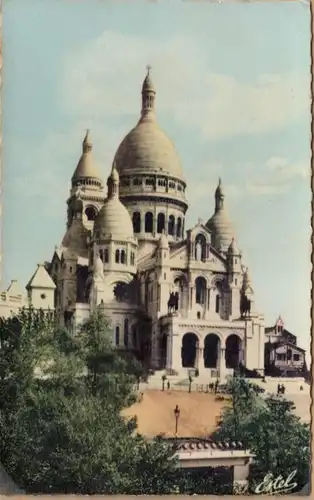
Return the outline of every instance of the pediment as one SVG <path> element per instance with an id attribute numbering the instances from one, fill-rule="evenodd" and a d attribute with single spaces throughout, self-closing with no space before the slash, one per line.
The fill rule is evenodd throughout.
<path id="1" fill-rule="evenodd" d="M 193 226 L 192 228 L 187 231 L 187 239 L 189 240 L 193 240 L 199 235 L 197 234 L 202 234 L 210 244 L 211 240 L 211 231 L 204 225 L 200 219 L 199 219 L 198 223 Z"/>

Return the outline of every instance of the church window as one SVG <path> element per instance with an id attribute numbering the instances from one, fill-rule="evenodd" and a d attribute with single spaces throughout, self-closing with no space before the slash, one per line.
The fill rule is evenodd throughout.
<path id="1" fill-rule="evenodd" d="M 196 303 L 201 304 L 203 305 L 205 302 L 206 282 L 204 278 L 203 277 L 199 277 L 195 279 L 196 298 Z"/>
<path id="2" fill-rule="evenodd" d="M 118 263 L 120 262 L 120 250 L 117 249 L 115 253 L 115 262 Z"/>
<path id="3" fill-rule="evenodd" d="M 235 286 L 237 286 L 237 278 L 235 278 Z"/>
<path id="4" fill-rule="evenodd" d="M 141 179 L 135 178 L 133 181 L 133 185 L 137 186 L 140 185 L 141 185 Z"/>
<path id="5" fill-rule="evenodd" d="M 128 318 L 125 318 L 124 323 L 124 344 L 127 348 L 128 344 L 129 328 L 129 323 Z"/>
<path id="6" fill-rule="evenodd" d="M 170 181 L 169 184 L 169 188 L 174 189 L 175 189 L 175 183 L 172 181 Z"/>
<path id="7" fill-rule="evenodd" d="M 44 293 L 42 293 L 40 297 L 42 297 L 40 298 L 44 300 L 46 298 L 46 294 Z"/>
<path id="8" fill-rule="evenodd" d="M 236 257 L 234 262 L 236 263 L 234 264 L 237 264 L 237 260 Z"/>
<path id="9" fill-rule="evenodd" d="M 216 296 L 216 300 L 215 309 L 216 313 L 219 313 L 220 311 L 220 295 L 217 294 Z"/>
<path id="10" fill-rule="evenodd" d="M 132 328 L 132 343 L 133 347 L 136 347 L 137 345 L 136 328 L 134 325 Z"/>
<path id="11" fill-rule="evenodd" d="M 72 266 L 70 266 L 69 269 L 70 274 L 71 274 L 73 269 L 72 270 Z"/>
<path id="12" fill-rule="evenodd" d="M 182 227 L 182 220 L 180 216 L 177 221 L 177 227 L 176 234 L 179 239 L 181 237 Z"/>
<path id="13" fill-rule="evenodd" d="M 118 345 L 119 345 L 120 341 L 120 327 L 118 326 L 116 326 L 115 331 L 115 344 Z"/>
<path id="14" fill-rule="evenodd" d="M 152 233 L 153 229 L 153 214 L 151 212 L 147 212 L 145 215 L 145 233 Z"/>
<path id="15" fill-rule="evenodd" d="M 134 212 L 133 215 L 132 219 L 133 223 L 133 227 L 134 233 L 140 233 L 141 229 L 141 214 L 138 212 Z"/>
<path id="16" fill-rule="evenodd" d="M 170 235 L 174 235 L 175 223 L 175 219 L 173 215 L 171 215 L 169 216 L 168 225 L 168 234 Z"/>
<path id="17" fill-rule="evenodd" d="M 165 214 L 163 213 L 159 213 L 157 219 L 157 233 L 161 234 L 165 229 Z"/>
<path id="18" fill-rule="evenodd" d="M 201 313 L 199 312 L 197 312 L 197 319 L 200 319 L 201 317 Z"/>
<path id="19" fill-rule="evenodd" d="M 108 249 L 104 249 L 104 253 L 103 254 L 104 258 L 104 262 L 107 263 L 109 262 L 109 254 Z"/>
<path id="20" fill-rule="evenodd" d="M 125 264 L 125 256 L 126 258 L 125 254 L 125 250 L 122 250 L 121 253 L 121 263 L 124 264 Z"/>
<path id="21" fill-rule="evenodd" d="M 103 252 L 101 248 L 99 251 L 99 256 L 102 261 L 103 261 Z"/>
<path id="22" fill-rule="evenodd" d="M 130 259 L 130 263 L 133 267 L 135 259 L 134 252 L 131 252 Z"/>
<path id="23" fill-rule="evenodd" d="M 96 218 L 97 214 L 97 210 L 92 206 L 90 206 L 86 208 L 85 213 L 86 216 L 88 221 L 94 221 Z"/>

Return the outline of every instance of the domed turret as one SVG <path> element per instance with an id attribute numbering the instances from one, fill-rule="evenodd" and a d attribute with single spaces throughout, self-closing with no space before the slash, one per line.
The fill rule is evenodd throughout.
<path id="1" fill-rule="evenodd" d="M 251 292 L 252 290 L 250 277 L 249 272 L 248 266 L 244 272 L 243 277 L 243 281 L 242 288 L 243 292 Z"/>
<path id="2" fill-rule="evenodd" d="M 224 204 L 224 196 L 222 184 L 221 179 L 219 179 L 219 182 L 215 192 L 215 212 L 213 216 L 207 221 L 206 226 L 212 233 L 213 245 L 217 250 L 223 252 L 227 252 L 231 242 L 234 235 L 234 231 L 231 223 L 227 214 Z"/>
<path id="3" fill-rule="evenodd" d="M 82 144 L 82 154 L 79 161 L 72 178 L 72 185 L 73 187 L 81 183 L 84 184 L 89 180 L 94 181 L 95 185 L 99 186 L 102 184 L 101 177 L 98 167 L 95 162 L 93 158 L 92 151 L 92 144 L 90 138 L 89 129 L 87 131 Z"/>
<path id="4" fill-rule="evenodd" d="M 119 175 L 114 164 L 107 182 L 108 190 L 108 196 L 104 203 L 104 204 L 96 218 L 94 225 L 94 234 L 97 240 L 120 237 L 124 240 L 134 239 L 133 228 L 132 222 L 128 211 L 119 199 Z"/>
<path id="5" fill-rule="evenodd" d="M 228 248 L 228 255 L 231 256 L 235 256 L 240 255 L 240 253 L 238 249 L 234 238 L 232 238 L 231 242 Z"/>

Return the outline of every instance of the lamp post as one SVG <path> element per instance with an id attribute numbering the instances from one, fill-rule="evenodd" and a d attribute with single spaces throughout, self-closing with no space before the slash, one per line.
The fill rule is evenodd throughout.
<path id="1" fill-rule="evenodd" d="M 177 437 L 178 429 L 178 425 L 180 414 L 180 410 L 177 404 L 174 410 L 175 420 L 175 437 Z"/>

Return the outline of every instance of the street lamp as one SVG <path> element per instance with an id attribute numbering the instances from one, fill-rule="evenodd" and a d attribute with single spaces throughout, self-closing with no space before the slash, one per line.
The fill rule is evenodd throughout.
<path id="1" fill-rule="evenodd" d="M 175 437 L 177 437 L 178 429 L 178 423 L 180 415 L 180 410 L 177 404 L 174 410 L 175 420 Z"/>

